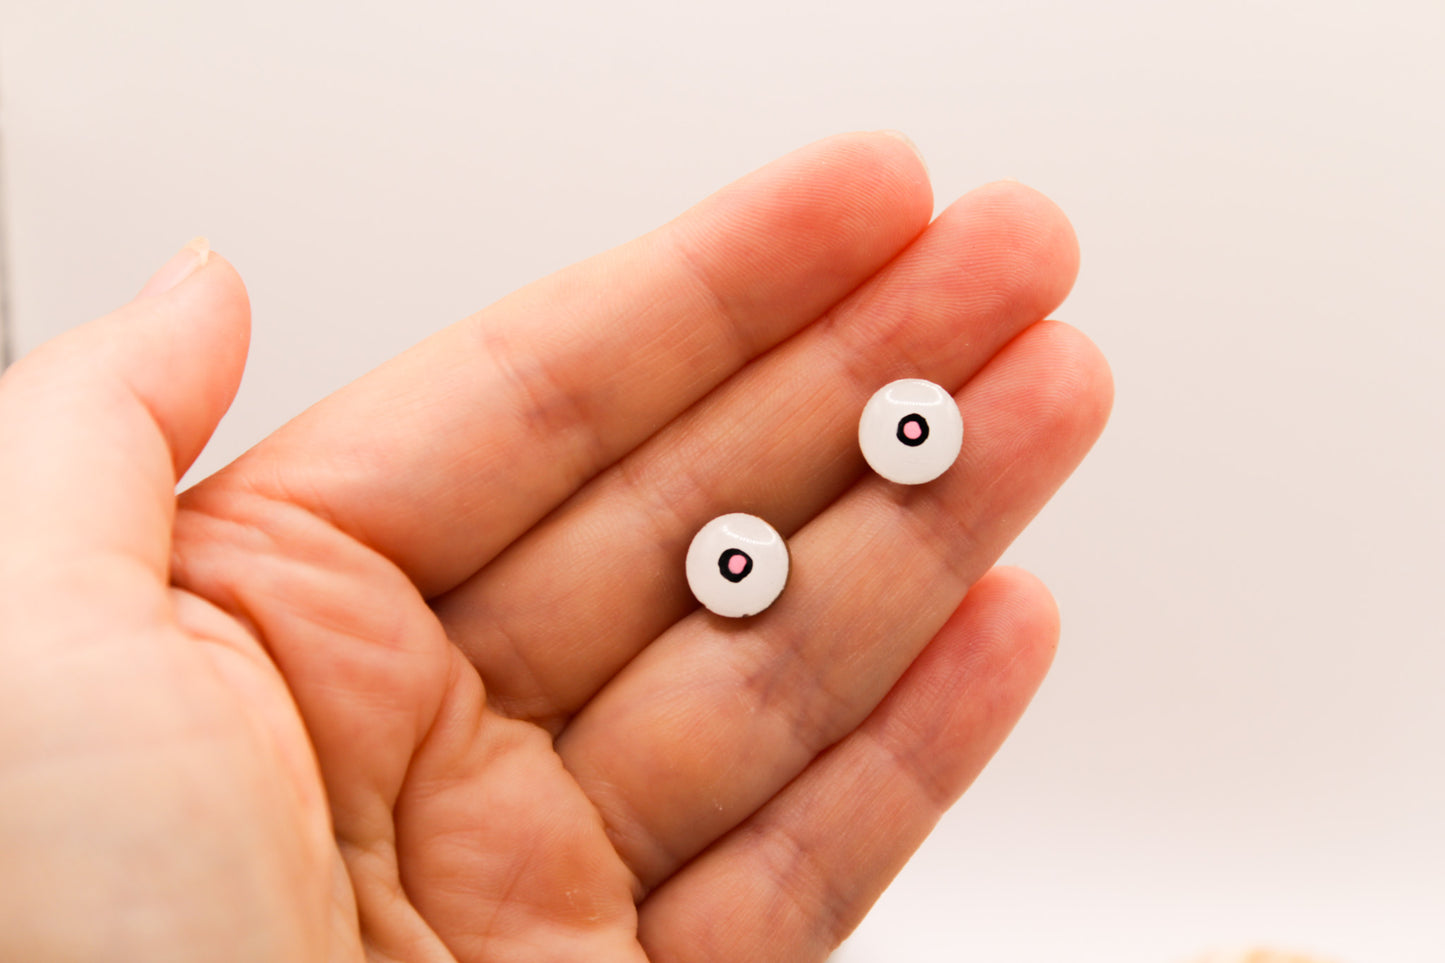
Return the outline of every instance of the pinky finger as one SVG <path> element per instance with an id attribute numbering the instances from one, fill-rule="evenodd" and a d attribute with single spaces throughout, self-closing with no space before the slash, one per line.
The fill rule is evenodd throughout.
<path id="1" fill-rule="evenodd" d="M 979 773 L 1013 727 L 1047 671 L 1058 637 L 1057 611 L 1045 586 L 1021 570 L 1002 568 L 992 571 L 976 584 L 957 611 L 867 720 L 845 739 L 817 758 L 799 777 L 748 820 L 658 888 L 640 907 L 639 936 L 653 961 L 822 961 L 854 928 L 944 813 Z"/>

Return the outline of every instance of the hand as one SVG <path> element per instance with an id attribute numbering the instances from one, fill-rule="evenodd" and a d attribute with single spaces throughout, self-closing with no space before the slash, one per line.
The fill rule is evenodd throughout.
<path id="1" fill-rule="evenodd" d="M 437 335 L 320 404 L 178 500 L 173 487 L 231 401 L 247 350 L 248 306 L 240 278 L 222 258 L 188 247 L 129 306 L 42 347 L 0 380 L 0 951 L 3 959 L 616 961 L 820 959 L 850 931 L 941 814 L 996 750 L 1045 673 L 1058 635 L 1052 600 L 1032 576 L 989 566 L 1079 461 L 1103 426 L 1112 393 L 1106 366 L 1085 337 L 1045 318 L 1071 287 L 1077 255 L 1069 224 L 1043 196 L 1008 182 L 971 192 L 934 220 L 926 172 L 902 140 L 879 134 L 835 137 L 774 162 L 650 235 L 537 283 Z M 967 429 L 960 460 L 937 482 L 897 487 L 865 471 L 854 433 L 864 401 L 885 381 L 916 375 L 957 390 Z M 698 609 L 683 580 L 682 553 L 703 522 L 730 510 L 761 515 L 788 537 L 794 568 L 785 592 L 765 614 L 733 622 Z"/>

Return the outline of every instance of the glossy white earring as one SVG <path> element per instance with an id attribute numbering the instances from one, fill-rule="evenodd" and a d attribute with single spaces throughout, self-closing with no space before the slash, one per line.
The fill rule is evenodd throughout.
<path id="1" fill-rule="evenodd" d="M 866 462 L 881 476 L 899 484 L 921 484 L 939 477 L 954 463 L 961 449 L 964 428 L 961 414 L 952 396 L 940 386 L 922 379 L 903 379 L 886 384 L 869 399 L 860 418 L 859 443 Z"/>
<path id="2" fill-rule="evenodd" d="M 721 515 L 704 525 L 693 538 L 687 553 L 685 567 L 689 587 L 700 603 L 716 614 L 728 617 L 742 617 L 755 614 L 769 607 L 782 591 L 789 574 L 789 554 L 782 536 L 762 519 L 743 513 Z"/>

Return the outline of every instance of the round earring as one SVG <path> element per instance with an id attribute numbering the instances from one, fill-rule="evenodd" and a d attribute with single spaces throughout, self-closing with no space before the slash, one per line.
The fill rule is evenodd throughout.
<path id="1" fill-rule="evenodd" d="M 889 383 L 877 391 L 866 404 L 859 422 L 859 444 L 866 461 L 875 472 L 893 482 L 910 485 L 929 482 L 943 474 L 955 461 L 961 449 L 964 428 L 961 413 L 952 396 L 940 386 L 922 379 L 903 379 Z"/>
<path id="2" fill-rule="evenodd" d="M 782 591 L 789 575 L 789 554 L 782 536 L 762 518 L 742 513 L 731 513 L 715 518 L 702 527 L 694 537 L 687 552 L 685 567 L 689 587 L 700 603 L 715 614 L 727 617 L 745 617 L 761 612 L 772 604 Z"/>

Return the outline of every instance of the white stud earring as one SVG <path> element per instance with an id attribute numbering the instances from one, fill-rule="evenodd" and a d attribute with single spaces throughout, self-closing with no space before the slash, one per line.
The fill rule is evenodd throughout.
<path id="1" fill-rule="evenodd" d="M 716 614 L 728 617 L 751 616 L 769 607 L 782 591 L 789 575 L 789 554 L 782 536 L 762 518 L 742 513 L 731 513 L 714 518 L 700 529 L 689 546 L 685 566 L 689 587 L 700 603 Z"/>
<path id="2" fill-rule="evenodd" d="M 955 461 L 961 449 L 964 428 L 961 414 L 952 396 L 940 386 L 922 379 L 903 379 L 887 384 L 873 395 L 864 408 L 859 425 L 859 444 L 865 459 L 875 472 L 893 482 L 911 485 L 929 482 L 943 474 Z"/>

